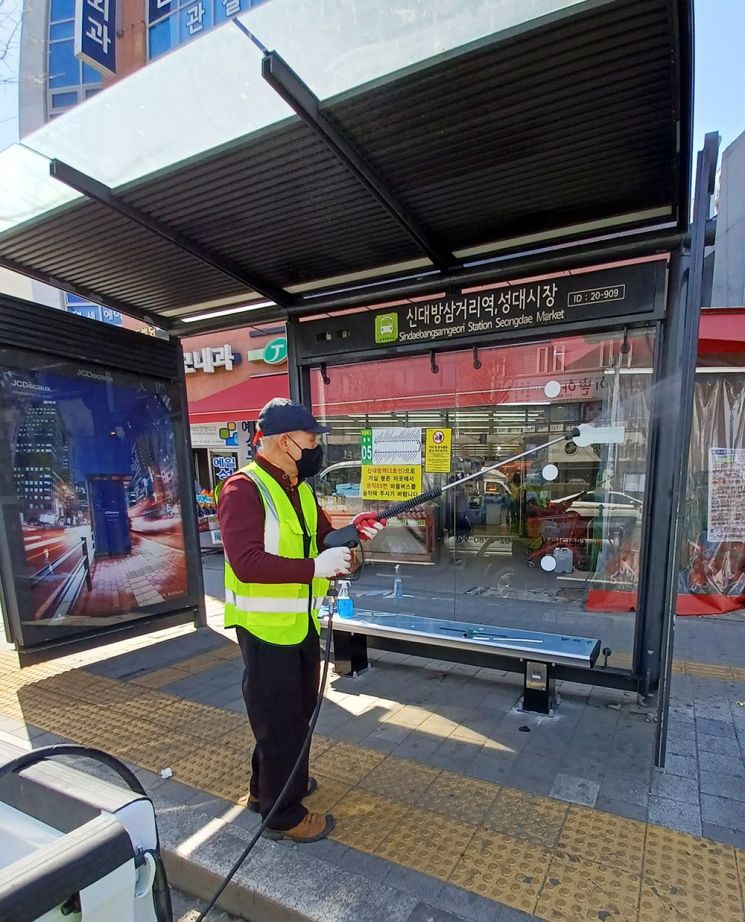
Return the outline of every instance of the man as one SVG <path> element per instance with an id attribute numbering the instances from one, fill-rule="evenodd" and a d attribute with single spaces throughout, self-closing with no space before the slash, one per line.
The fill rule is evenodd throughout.
<path id="1" fill-rule="evenodd" d="M 255 737 L 248 805 L 266 818 L 287 781 L 302 748 L 319 691 L 320 659 L 318 613 L 331 578 L 349 573 L 352 553 L 346 548 L 323 549 L 325 537 L 333 530 L 305 479 L 318 473 L 323 465 L 323 447 L 317 443 L 319 434 L 328 433 L 305 407 L 277 398 L 264 406 L 257 421 L 262 445 L 255 461 L 226 480 L 216 493 L 220 526 L 225 552 L 225 627 L 235 627 L 245 667 L 242 688 L 251 727 Z M 319 786 L 308 774 L 308 754 L 264 835 L 306 844 L 326 837 L 334 827 L 334 816 L 308 812 L 301 801 Z M 361 539 L 372 538 L 383 525 L 364 513 L 354 520 Z"/>

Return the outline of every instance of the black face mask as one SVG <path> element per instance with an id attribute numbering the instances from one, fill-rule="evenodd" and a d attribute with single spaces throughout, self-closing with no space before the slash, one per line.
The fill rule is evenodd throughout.
<path id="1" fill-rule="evenodd" d="M 314 476 L 319 473 L 323 465 L 324 453 L 322 444 L 312 449 L 306 448 L 302 448 L 296 443 L 294 439 L 291 439 L 296 446 L 301 449 L 301 455 L 300 459 L 294 459 L 297 467 L 298 477 L 303 479 Z"/>

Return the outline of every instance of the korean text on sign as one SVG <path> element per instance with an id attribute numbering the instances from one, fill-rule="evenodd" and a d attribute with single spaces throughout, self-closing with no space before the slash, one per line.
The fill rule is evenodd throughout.
<path id="1" fill-rule="evenodd" d="M 222 347 L 208 347 L 190 352 L 184 352 L 184 365 L 186 374 L 194 373 L 199 370 L 208 373 L 214 373 L 215 369 L 223 367 L 228 371 L 232 371 L 234 358 L 232 350 L 228 344 Z"/>
<path id="2" fill-rule="evenodd" d="M 114 75 L 116 71 L 116 30 L 117 0 L 76 0 L 75 25 L 75 55 L 102 72 Z"/>
<path id="3" fill-rule="evenodd" d="M 362 469 L 361 491 L 363 500 L 398 501 L 415 496 L 422 491 L 422 470 L 421 465 L 390 466 L 372 465 L 364 465 Z"/>

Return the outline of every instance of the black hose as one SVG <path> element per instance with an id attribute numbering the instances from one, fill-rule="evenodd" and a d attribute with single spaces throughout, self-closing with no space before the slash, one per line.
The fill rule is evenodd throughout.
<path id="1" fill-rule="evenodd" d="M 398 517 L 420 506 L 426 502 L 435 500 L 440 497 L 443 491 L 442 487 L 434 487 L 415 496 L 407 500 L 395 503 L 378 513 L 378 519 L 385 519 Z"/>
<path id="2" fill-rule="evenodd" d="M 105 751 L 83 745 L 63 743 L 45 747 L 26 753 L 0 766 L 0 778 L 8 774 L 21 771 L 42 761 L 64 755 L 88 758 L 106 765 L 122 778 L 131 790 L 149 800 L 147 793 L 137 777 L 127 766 L 118 759 Z M 170 892 L 165 868 L 160 851 L 160 843 L 156 824 L 156 850 L 150 852 L 155 862 L 155 876 L 153 886 L 153 904 L 158 922 L 173 922 L 173 913 Z"/>
<path id="3" fill-rule="evenodd" d="M 326 644 L 324 654 L 324 662 L 317 701 L 309 723 L 309 728 L 302 747 L 295 764 L 283 788 L 272 807 L 254 835 L 225 878 L 207 906 L 197 918 L 195 922 L 202 922 L 206 917 L 259 840 L 275 814 L 296 776 L 309 748 L 323 701 L 323 692 L 325 688 L 329 669 L 332 634 L 333 614 L 333 604 L 329 611 L 326 628 L 327 632 Z"/>

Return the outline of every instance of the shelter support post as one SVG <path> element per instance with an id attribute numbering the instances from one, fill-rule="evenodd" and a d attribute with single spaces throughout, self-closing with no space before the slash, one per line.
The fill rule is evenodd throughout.
<path id="1" fill-rule="evenodd" d="M 661 710 L 657 728 L 656 764 L 664 766 L 667 705 L 673 650 L 674 618 L 678 569 L 677 550 L 688 460 L 707 220 L 713 191 L 720 136 L 710 133 L 698 158 L 694 211 L 689 250 L 674 253 L 671 260 L 666 315 L 662 328 L 658 354 L 657 385 L 654 390 L 653 425 L 651 444 L 651 481 L 648 486 L 649 515 L 646 521 L 639 595 L 640 624 L 637 637 L 636 664 L 645 697 L 659 689 L 658 706 Z"/>

